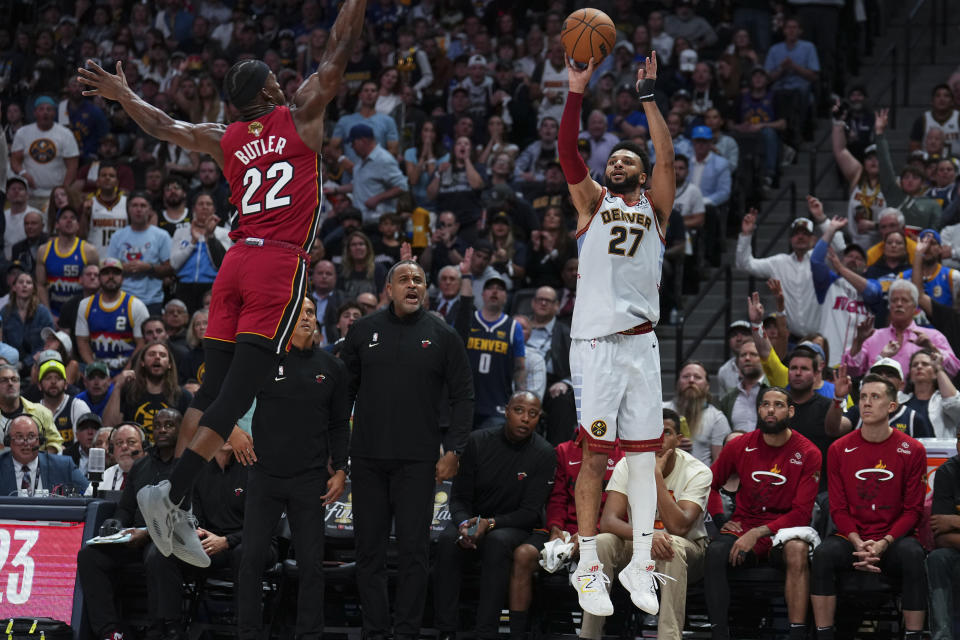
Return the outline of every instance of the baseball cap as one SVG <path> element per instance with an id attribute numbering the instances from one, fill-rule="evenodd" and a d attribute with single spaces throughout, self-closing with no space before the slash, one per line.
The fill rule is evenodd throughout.
<path id="1" fill-rule="evenodd" d="M 762 323 L 765 329 L 769 325 L 775 323 L 777 319 L 781 314 L 776 311 L 771 311 L 764 316 Z"/>
<path id="2" fill-rule="evenodd" d="M 72 350 L 72 340 L 66 332 L 62 331 L 56 331 L 50 327 L 46 327 L 41 330 L 41 338 L 45 341 L 52 337 L 56 338 L 69 354 Z"/>
<path id="3" fill-rule="evenodd" d="M 20 359 L 18 350 L 15 348 L 5 343 L 0 342 L 0 359 L 4 360 L 9 364 L 14 365 L 18 365 Z"/>
<path id="4" fill-rule="evenodd" d="M 486 66 L 487 62 L 486 58 L 482 55 L 478 54 L 473 54 L 469 59 L 468 64 L 469 66 L 478 65 Z"/>
<path id="5" fill-rule="evenodd" d="M 592 151 L 592 146 L 590 140 L 585 138 L 579 138 L 577 144 L 578 150 L 587 151 Z"/>
<path id="6" fill-rule="evenodd" d="M 635 50 L 632 44 L 625 40 L 619 40 L 615 45 L 613 49 L 615 53 L 617 49 L 624 48 L 628 50 L 630 54 L 634 54 Z"/>
<path id="7" fill-rule="evenodd" d="M 8 275 L 15 269 L 16 269 L 22 272 L 26 271 L 22 262 L 18 260 L 12 260 L 8 265 L 5 274 Z"/>
<path id="8" fill-rule="evenodd" d="M 509 214 L 505 211 L 497 211 L 491 219 L 490 224 L 494 224 L 500 222 L 510 225 L 512 221 Z"/>
<path id="9" fill-rule="evenodd" d="M 745 320 L 738 320 L 730 323 L 727 329 L 727 335 L 729 336 L 734 333 L 742 331 L 748 334 L 752 333 L 751 332 L 751 326 L 749 322 Z"/>
<path id="10" fill-rule="evenodd" d="M 38 380 L 42 380 L 48 372 L 56 372 L 60 374 L 63 379 L 66 379 L 66 373 L 64 365 L 62 363 L 55 360 L 49 360 L 40 366 L 38 372 Z"/>
<path id="11" fill-rule="evenodd" d="M 475 241 L 472 246 L 474 252 L 485 252 L 491 254 L 493 253 L 493 244 L 489 241 L 481 238 Z"/>
<path id="12" fill-rule="evenodd" d="M 106 363 L 99 361 L 95 361 L 95 362 L 88 364 L 85 369 L 84 375 L 89 378 L 93 376 L 93 374 L 99 373 L 105 377 L 109 377 L 109 369 Z"/>
<path id="13" fill-rule="evenodd" d="M 877 152 L 877 145 L 875 144 L 871 144 L 866 147 L 864 151 L 864 156 L 865 156 L 878 153 Z"/>
<path id="14" fill-rule="evenodd" d="M 63 359 L 58 351 L 51 349 L 47 349 L 39 352 L 35 360 L 38 365 L 42 365 L 49 361 L 54 361 L 63 363 Z"/>
<path id="15" fill-rule="evenodd" d="M 507 285 L 505 280 L 498 276 L 492 276 L 485 281 L 483 286 L 483 290 L 495 285 L 499 285 L 506 289 L 507 289 Z"/>
<path id="16" fill-rule="evenodd" d="M 878 369 L 888 369 L 894 372 L 900 380 L 903 380 L 903 375 L 902 368 L 899 362 L 889 357 L 880 357 L 870 368 L 869 372 L 877 372 Z"/>
<path id="17" fill-rule="evenodd" d="M 922 239 L 925 235 L 932 235 L 936 241 L 938 245 L 942 244 L 941 236 L 935 229 L 929 228 L 925 228 L 917 235 L 918 239 Z"/>
<path id="18" fill-rule="evenodd" d="M 694 71 L 698 60 L 698 56 L 696 51 L 692 49 L 687 49 L 680 53 L 679 62 L 679 69 L 683 72 L 690 72 Z"/>
<path id="19" fill-rule="evenodd" d="M 671 102 L 672 102 L 678 99 L 692 100 L 690 92 L 683 88 L 677 90 L 672 94 L 670 98 Z"/>
<path id="20" fill-rule="evenodd" d="M 692 134 L 691 136 L 693 140 L 713 140 L 713 133 L 711 128 L 705 125 L 701 125 L 693 128 Z"/>
<path id="21" fill-rule="evenodd" d="M 791 224 L 791 235 L 796 232 L 801 231 L 811 234 L 814 234 L 814 225 L 813 221 L 805 217 L 799 217 Z"/>
<path id="22" fill-rule="evenodd" d="M 373 130 L 369 125 L 363 124 L 358 124 L 353 126 L 350 130 L 347 142 L 352 142 L 358 139 L 364 138 L 367 139 L 371 139 L 375 138 Z"/>
<path id="23" fill-rule="evenodd" d="M 100 268 L 101 272 L 108 269 L 114 269 L 120 271 L 122 274 L 123 268 L 122 262 L 116 258 L 108 257 L 101 260 Z"/>
<path id="24" fill-rule="evenodd" d="M 818 344 L 814 342 L 810 341 L 803 341 L 797 345 L 796 349 L 803 349 L 814 352 L 819 356 L 821 360 L 825 360 L 825 353 L 822 347 Z"/>
<path id="25" fill-rule="evenodd" d="M 88 428 L 100 429 L 103 425 L 102 419 L 95 413 L 89 412 L 84 414 L 77 420 L 75 428 L 77 430 Z"/>
<path id="26" fill-rule="evenodd" d="M 40 96 L 34 100 L 34 109 L 44 104 L 52 106 L 56 109 L 56 103 L 52 97 L 46 96 Z"/>
<path id="27" fill-rule="evenodd" d="M 762 73 L 769 78 L 769 72 L 761 65 L 755 65 L 751 71 L 751 75 L 758 73 Z"/>

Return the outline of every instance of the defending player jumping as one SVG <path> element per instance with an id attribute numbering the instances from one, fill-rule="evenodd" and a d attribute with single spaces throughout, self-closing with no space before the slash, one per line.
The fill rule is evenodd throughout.
<path id="1" fill-rule="evenodd" d="M 225 258 L 213 288 L 209 321 L 205 342 L 205 375 L 203 384 L 186 415 L 181 430 L 181 442 L 189 443 L 166 483 L 142 488 L 137 498 L 153 542 L 164 555 L 171 554 L 200 567 L 211 563 L 198 539 L 188 513 L 178 507 L 199 471 L 221 446 L 258 392 L 276 372 L 280 355 L 285 352 L 304 297 L 309 252 L 316 235 L 319 218 L 319 159 L 323 138 L 323 117 L 327 104 L 336 96 L 349 56 L 361 32 L 367 0 L 345 0 L 330 34 L 330 42 L 317 71 L 305 80 L 288 106 L 275 76 L 261 60 L 245 60 L 234 65 L 224 79 L 229 100 L 240 112 L 240 119 L 229 126 L 213 123 L 191 124 L 175 120 L 138 97 L 128 86 L 119 61 L 114 76 L 88 60 L 88 69 L 78 69 L 79 80 L 90 88 L 83 93 L 115 100 L 151 136 L 212 157 L 223 170 L 231 188 L 231 200 L 240 213 L 238 227 L 230 234 L 235 243 Z"/>
<path id="2" fill-rule="evenodd" d="M 594 615 L 607 616 L 613 612 L 608 583 L 595 549 L 602 479 L 609 453 L 618 437 L 626 456 L 629 474 L 628 495 L 634 534 L 632 562 L 618 575 L 637 607 L 650 614 L 658 613 L 655 583 L 666 578 L 655 572 L 650 553 L 656 507 L 655 454 L 662 442 L 660 355 L 654 328 L 659 318 L 659 287 L 664 246 L 663 236 L 675 195 L 674 150 L 666 123 L 653 98 L 658 60 L 655 52 L 638 68 L 637 87 L 647 120 L 657 159 L 647 191 L 649 163 L 645 148 L 630 141 L 615 145 L 606 163 L 605 188 L 589 177 L 588 170 L 577 150 L 583 92 L 595 68 L 593 59 L 583 71 L 568 62 L 569 92 L 559 132 L 559 157 L 578 216 L 577 238 L 579 250 L 578 295 L 572 321 L 570 361 L 578 411 L 583 460 L 575 491 L 581 556 L 573 580 L 582 609 Z"/>

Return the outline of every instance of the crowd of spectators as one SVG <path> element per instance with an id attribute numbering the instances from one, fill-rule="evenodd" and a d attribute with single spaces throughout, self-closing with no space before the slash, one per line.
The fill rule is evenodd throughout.
<path id="1" fill-rule="evenodd" d="M 661 527 L 654 545 L 658 570 L 678 579 L 663 588 L 661 637 L 676 637 L 683 625 L 686 585 L 708 575 L 710 617 L 725 621 L 729 601 L 715 598 L 737 551 L 766 559 L 778 529 L 810 522 L 817 492 L 835 498 L 828 465 L 835 441 L 878 422 L 860 407 L 860 377 L 878 375 L 898 390 L 888 423 L 907 437 L 956 438 L 960 421 L 960 318 L 959 76 L 933 88 L 930 109 L 911 126 L 909 158 L 891 152 L 886 111 L 872 112 L 865 87 L 846 83 L 856 72 L 877 3 L 855 13 L 838 0 L 648 1 L 596 1 L 618 27 L 617 43 L 592 77 L 578 147 L 594 178 L 602 181 L 607 154 L 621 140 L 639 141 L 655 157 L 634 87 L 636 64 L 656 50 L 660 65 L 656 95 L 674 140 L 677 195 L 665 248 L 661 325 L 697 287 L 706 267 L 720 265 L 722 242 L 708 241 L 739 227 L 735 266 L 768 282 L 777 310 L 767 315 L 756 294 L 727 333 L 734 357 L 715 372 L 696 360 L 684 364 L 664 413 L 665 444 L 656 468 Z M 413 255 L 428 275 L 430 309 L 457 330 L 469 357 L 475 394 L 474 433 L 450 495 L 454 524 L 440 539 L 437 622 L 444 635 L 457 631 L 457 572 L 468 551 L 480 547 L 487 585 L 476 629 L 491 634 L 506 599 L 514 637 L 524 634 L 539 551 L 557 540 L 575 547 L 576 405 L 568 355 L 577 284 L 576 218 L 557 156 L 558 123 L 569 87 L 560 32 L 571 3 L 369 0 L 365 28 L 326 116 L 320 233 L 311 253 L 310 288 L 318 322 L 314 343 L 338 355 L 354 321 L 390 304 L 384 286 L 390 265 Z M 90 62 L 122 72 L 140 97 L 183 121 L 231 123 L 238 114 L 224 98 L 223 78 L 234 61 L 264 59 L 289 99 L 323 55 L 338 8 L 328 0 L 13 3 L 0 35 L 0 168 L 4 206 L 0 290 L 0 422 L 8 450 L 0 455 L 0 482 L 8 493 L 89 488 L 85 475 L 90 447 L 107 448 L 110 467 L 101 487 L 120 492 L 123 524 L 142 524 L 131 495 L 168 474 L 179 422 L 202 378 L 208 298 L 238 212 L 215 161 L 149 137 L 115 104 L 83 96 L 74 69 Z M 816 117 L 832 114 L 832 150 L 849 190 L 848 211 L 827 211 L 815 197 L 790 230 L 790 253 L 766 258 L 753 257 L 754 210 L 816 127 Z M 767 517 L 749 513 L 756 487 L 736 501 L 738 462 L 724 447 L 787 447 L 781 421 L 800 439 L 789 442 L 816 475 L 803 500 Z M 959 486 L 955 460 L 935 486 L 930 565 L 932 630 L 948 627 L 943 580 L 957 574 Z M 110 573 L 118 562 L 145 562 L 151 593 L 162 593 L 181 576 L 139 536 L 127 557 L 82 552 L 90 619 L 112 633 Z M 235 565 L 243 504 L 210 507 L 213 489 L 198 499 L 206 547 Z M 609 460 L 610 497 L 600 523 L 611 572 L 631 536 L 618 453 Z M 780 547 L 791 624 L 806 620 L 808 549 L 792 540 Z M 871 572 L 890 544 L 923 528 L 912 510 L 892 541 L 853 543 Z M 174 602 L 153 598 L 157 638 L 182 632 Z M 208 474 L 225 488 L 240 475 L 220 453 Z M 520 492 L 493 490 L 492 472 L 526 481 Z M 814 598 L 832 598 L 828 571 L 821 568 Z M 583 638 L 600 638 L 603 620 L 584 619 Z M 817 626 L 832 627 L 832 618 L 819 610 Z"/>

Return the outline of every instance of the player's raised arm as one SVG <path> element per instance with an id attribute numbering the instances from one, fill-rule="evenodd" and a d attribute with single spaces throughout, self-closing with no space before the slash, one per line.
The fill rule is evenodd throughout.
<path id="1" fill-rule="evenodd" d="M 674 148 L 668 127 L 654 99 L 654 87 L 657 74 L 657 61 L 656 52 L 652 51 L 650 57 L 638 68 L 637 89 L 647 119 L 650 136 L 656 155 L 656 162 L 652 172 L 649 198 L 653 205 L 662 229 L 665 229 L 673 207 L 676 187 L 674 163 Z"/>
<path id="2" fill-rule="evenodd" d="M 111 74 L 92 61 L 87 60 L 88 68 L 78 68 L 78 81 L 89 88 L 83 91 L 84 96 L 101 96 L 106 99 L 117 101 L 123 109 L 149 136 L 175 144 L 185 149 L 211 155 L 222 169 L 223 163 L 223 155 L 220 145 L 220 139 L 226 129 L 225 125 L 214 123 L 193 124 L 176 120 L 164 112 L 141 99 L 128 85 L 120 61 L 116 65 L 116 74 Z"/>
<path id="3" fill-rule="evenodd" d="M 294 116 L 299 132 L 306 142 L 312 146 L 311 138 L 318 137 L 322 140 L 322 131 L 324 111 L 337 94 L 351 53 L 357 40 L 361 36 L 367 0 L 346 0 L 339 13 L 329 35 L 327 47 L 315 73 L 311 74 L 298 89 L 292 101 L 295 107 Z"/>
<path id="4" fill-rule="evenodd" d="M 590 177 L 588 169 L 577 149 L 577 140 L 580 128 L 583 95 L 595 67 L 592 57 L 585 70 L 576 69 L 567 59 L 569 90 L 559 129 L 558 140 L 558 152 L 560 163 L 569 187 L 572 201 L 578 212 L 578 229 L 586 224 L 593 212 L 602 192 L 601 186 Z"/>

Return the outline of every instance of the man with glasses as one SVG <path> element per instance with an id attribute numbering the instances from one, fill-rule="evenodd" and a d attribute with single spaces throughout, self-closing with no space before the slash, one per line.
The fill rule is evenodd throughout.
<path id="1" fill-rule="evenodd" d="M 8 450 L 0 454 L 0 496 L 21 495 L 33 496 L 40 490 L 50 491 L 60 488 L 67 490 L 71 488 L 81 493 L 87 488 L 88 482 L 70 458 L 40 451 L 39 425 L 31 416 L 21 415 L 12 419 L 8 427 Z M 6 376 L 5 371 L 1 376 Z"/>
<path id="2" fill-rule="evenodd" d="M 140 425 L 133 421 L 125 423 L 121 422 L 111 433 L 108 443 L 108 453 L 116 462 L 105 470 L 103 480 L 100 485 L 101 490 L 118 491 L 123 489 L 127 482 L 127 477 L 136 461 L 145 455 L 147 446 L 146 437 Z"/>
<path id="3" fill-rule="evenodd" d="M 545 286 L 537 289 L 532 306 L 530 339 L 527 344 L 527 348 L 537 352 L 544 358 L 546 365 L 548 390 L 543 400 L 546 417 L 546 439 L 555 446 L 571 438 L 577 425 L 575 401 L 571 381 L 569 354 L 571 342 L 569 325 L 559 320 L 557 316 L 560 307 L 558 293 L 551 287 Z"/>
<path id="4" fill-rule="evenodd" d="M 63 440 L 59 432 L 54 425 L 51 412 L 40 404 L 32 402 L 21 396 L 21 381 L 16 367 L 9 365 L 0 365 L 0 432 L 4 437 L 9 431 L 11 420 L 19 415 L 26 414 L 33 416 L 42 427 L 45 438 L 44 448 L 48 452 L 56 454 L 61 452 L 63 447 Z"/>

